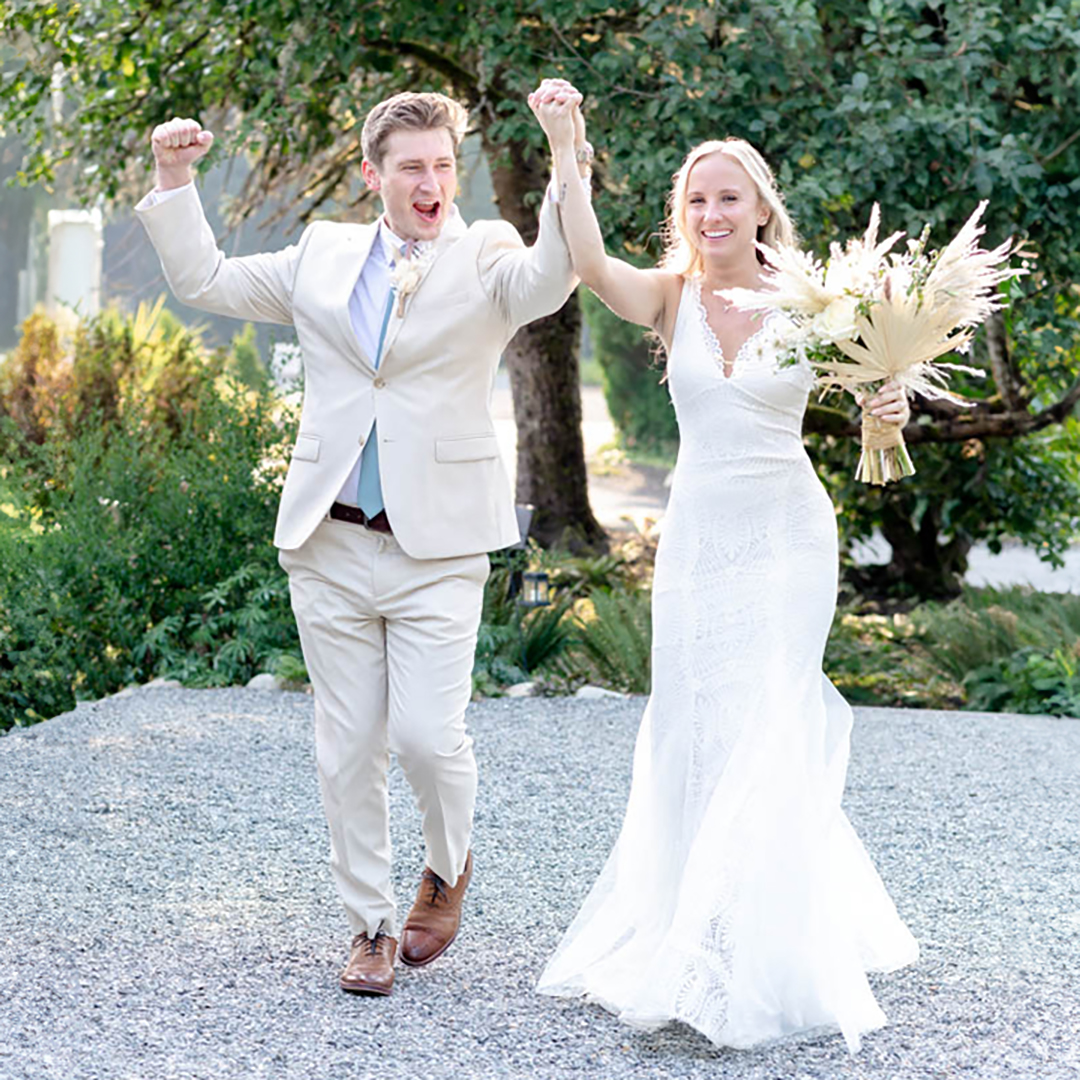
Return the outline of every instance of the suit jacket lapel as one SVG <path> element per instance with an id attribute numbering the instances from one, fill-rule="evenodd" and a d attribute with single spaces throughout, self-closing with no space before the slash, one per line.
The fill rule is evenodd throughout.
<path id="1" fill-rule="evenodd" d="M 395 301 L 382 352 L 381 366 L 389 354 L 417 293 L 430 273 L 434 265 L 453 244 L 467 232 L 467 226 L 455 206 L 453 214 L 446 223 L 435 243 L 434 255 L 424 264 L 421 277 L 415 289 L 406 297 L 404 315 L 398 315 L 401 308 L 399 301 Z"/>
<path id="2" fill-rule="evenodd" d="M 328 279 L 334 283 L 331 287 L 331 303 L 336 327 L 343 341 L 346 353 L 365 369 L 374 372 L 374 361 L 364 353 L 352 325 L 349 307 L 352 295 L 378 233 L 378 222 L 374 224 L 358 226 L 348 231 L 345 242 L 330 257 L 327 271 Z"/>

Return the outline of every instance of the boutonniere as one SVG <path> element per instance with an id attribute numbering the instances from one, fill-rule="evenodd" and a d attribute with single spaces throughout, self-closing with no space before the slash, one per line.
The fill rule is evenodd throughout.
<path id="1" fill-rule="evenodd" d="M 433 244 L 422 253 L 402 256 L 393 266 L 390 273 L 390 282 L 398 298 L 397 317 L 403 317 L 407 297 L 416 290 L 435 255 L 435 249 Z"/>

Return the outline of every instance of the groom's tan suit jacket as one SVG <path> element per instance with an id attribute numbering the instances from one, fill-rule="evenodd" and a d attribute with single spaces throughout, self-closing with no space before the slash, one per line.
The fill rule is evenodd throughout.
<path id="1" fill-rule="evenodd" d="M 527 248 L 510 223 L 484 220 L 467 227 L 456 211 L 445 225 L 417 288 L 406 297 L 403 317 L 395 300 L 378 369 L 362 350 L 350 322 L 349 301 L 379 227 L 318 221 L 308 227 L 296 244 L 275 253 L 228 258 L 218 248 L 193 184 L 170 199 L 136 208 L 161 259 L 169 285 L 180 300 L 197 308 L 242 319 L 295 326 L 303 356 L 305 379 L 301 422 L 279 508 L 274 544 L 283 549 L 299 548 L 328 512 L 376 420 L 382 490 L 387 514 L 402 550 L 416 559 L 434 559 L 480 553 L 511 545 L 520 539 L 509 482 L 498 450 L 490 403 L 498 358 L 519 326 L 560 309 L 576 283 L 554 203 L 544 198 L 537 243 Z"/>

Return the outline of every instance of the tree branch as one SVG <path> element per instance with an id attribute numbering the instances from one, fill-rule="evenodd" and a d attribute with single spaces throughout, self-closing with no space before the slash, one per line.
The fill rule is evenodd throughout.
<path id="1" fill-rule="evenodd" d="M 1036 158 L 1040 165 L 1045 167 L 1046 164 L 1069 148 L 1078 139 L 1080 139 L 1080 129 L 1077 129 L 1053 150 L 1046 156 L 1040 159 Z"/>
<path id="2" fill-rule="evenodd" d="M 1065 420 L 1080 401 L 1080 377 L 1058 401 L 1037 413 L 1032 413 L 1025 410 L 994 413 L 983 409 L 973 415 L 963 415 L 951 420 L 911 423 L 904 430 L 905 441 L 909 444 L 963 441 L 974 438 L 1013 438 L 1030 434 Z"/>
<path id="3" fill-rule="evenodd" d="M 973 408 L 952 405 L 950 414 L 947 402 L 919 402 L 919 415 L 903 429 L 906 444 L 961 442 L 977 438 L 1013 438 L 1028 435 L 1065 420 L 1080 402 L 1080 377 L 1071 386 L 1055 403 L 1036 413 L 1032 413 L 1023 408 L 1003 411 L 990 402 L 980 403 Z M 812 404 L 807 410 L 804 425 L 804 434 L 822 434 L 837 437 L 858 437 L 862 426 L 841 409 Z"/>
<path id="4" fill-rule="evenodd" d="M 433 70 L 443 75 L 457 86 L 465 90 L 471 102 L 475 103 L 479 98 L 481 93 L 480 83 L 475 74 L 449 58 L 422 44 L 416 42 L 402 41 L 398 42 L 383 38 L 368 43 L 370 48 L 393 55 L 412 57 Z"/>
<path id="5" fill-rule="evenodd" d="M 999 312 L 990 316 L 986 325 L 987 333 L 986 338 L 989 363 L 994 379 L 1008 412 L 1025 411 L 1025 389 L 1019 372 L 1010 355 L 1003 316 Z"/>

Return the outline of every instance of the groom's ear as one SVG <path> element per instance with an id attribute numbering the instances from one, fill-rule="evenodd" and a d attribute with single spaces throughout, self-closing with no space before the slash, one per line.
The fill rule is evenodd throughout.
<path id="1" fill-rule="evenodd" d="M 381 178 L 378 171 L 372 163 L 368 160 L 364 159 L 361 165 L 361 170 L 363 178 L 368 188 L 375 192 L 381 191 Z"/>

